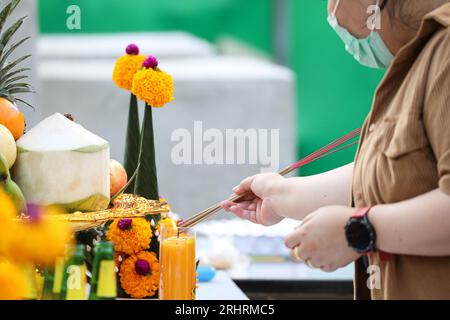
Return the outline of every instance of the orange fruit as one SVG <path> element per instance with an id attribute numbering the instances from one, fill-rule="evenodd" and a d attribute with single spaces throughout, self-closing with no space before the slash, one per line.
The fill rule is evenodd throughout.
<path id="1" fill-rule="evenodd" d="M 23 113 L 19 111 L 17 107 L 12 103 L 8 100 L 0 97 L 0 124 L 4 125 L 12 134 L 15 140 L 17 140 L 24 134 L 25 126 L 25 121 Z"/>

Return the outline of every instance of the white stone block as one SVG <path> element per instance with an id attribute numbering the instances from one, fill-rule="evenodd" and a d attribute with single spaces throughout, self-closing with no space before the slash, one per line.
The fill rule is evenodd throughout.
<path id="1" fill-rule="evenodd" d="M 90 60 L 95 59 L 115 59 L 124 54 L 125 47 L 132 42 L 138 45 L 142 54 L 153 55 L 161 59 L 168 58 L 208 56 L 215 54 L 215 49 L 211 44 L 204 40 L 187 33 L 181 32 L 152 32 L 150 33 L 126 33 L 104 34 L 85 34 L 63 35 L 44 35 L 39 38 L 37 46 L 40 57 L 46 60 L 86 59 Z"/>

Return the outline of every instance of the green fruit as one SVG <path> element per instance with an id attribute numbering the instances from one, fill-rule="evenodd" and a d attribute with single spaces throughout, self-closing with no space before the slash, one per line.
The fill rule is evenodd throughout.
<path id="1" fill-rule="evenodd" d="M 23 194 L 22 192 L 16 183 L 10 179 L 5 183 L 4 188 L 5 193 L 10 196 L 14 203 L 16 208 L 20 214 L 21 213 L 24 212 L 26 205 L 25 199 Z"/>
<path id="2" fill-rule="evenodd" d="M 5 157 L 0 153 L 0 183 L 4 183 L 8 180 L 10 179 L 9 168 L 8 163 Z"/>
<path id="3" fill-rule="evenodd" d="M 10 196 L 13 201 L 19 214 L 24 211 L 26 206 L 26 202 L 24 196 L 22 192 L 16 183 L 11 179 L 8 167 L 8 163 L 5 158 L 1 153 L 0 156 L 0 186 L 8 196 Z"/>

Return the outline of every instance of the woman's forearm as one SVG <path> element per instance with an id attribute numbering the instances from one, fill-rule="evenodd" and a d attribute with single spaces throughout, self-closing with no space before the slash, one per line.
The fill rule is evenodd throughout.
<path id="1" fill-rule="evenodd" d="M 310 213 L 321 207 L 331 205 L 350 205 L 351 199 L 351 190 L 353 170 L 353 163 L 318 175 L 306 177 L 290 178 L 281 180 L 273 187 L 272 192 L 271 203 L 277 213 L 287 218 L 301 220 Z"/>
<path id="2" fill-rule="evenodd" d="M 429 256 L 446 256 L 450 255 L 450 196 L 437 189 L 428 193 L 409 200 L 393 204 L 388 204 L 376 206 L 369 212 L 369 218 L 377 233 L 377 248 L 383 251 L 398 254 Z"/>

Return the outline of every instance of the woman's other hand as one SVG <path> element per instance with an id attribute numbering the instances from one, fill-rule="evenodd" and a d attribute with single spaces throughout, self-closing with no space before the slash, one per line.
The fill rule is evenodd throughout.
<path id="1" fill-rule="evenodd" d="M 285 219 L 274 210 L 273 201 L 273 196 L 276 192 L 278 183 L 286 180 L 278 174 L 272 173 L 265 174 L 259 174 L 245 179 L 237 186 L 233 190 L 235 194 L 245 196 L 243 200 L 238 203 L 235 203 L 227 200 L 222 203 L 222 207 L 227 211 L 232 213 L 241 218 L 246 219 L 254 223 L 268 226 L 276 224 Z"/>
<path id="2" fill-rule="evenodd" d="M 285 240 L 285 244 L 291 251 L 291 257 L 295 260 L 301 259 L 311 267 L 318 268 L 326 272 L 331 272 L 337 269 L 345 266 L 358 259 L 361 255 L 357 253 L 349 247 L 345 235 L 345 226 L 351 215 L 355 212 L 354 208 L 342 206 L 328 206 L 317 210 L 306 217 L 301 225 L 297 227 L 295 231 L 288 235 Z"/>

